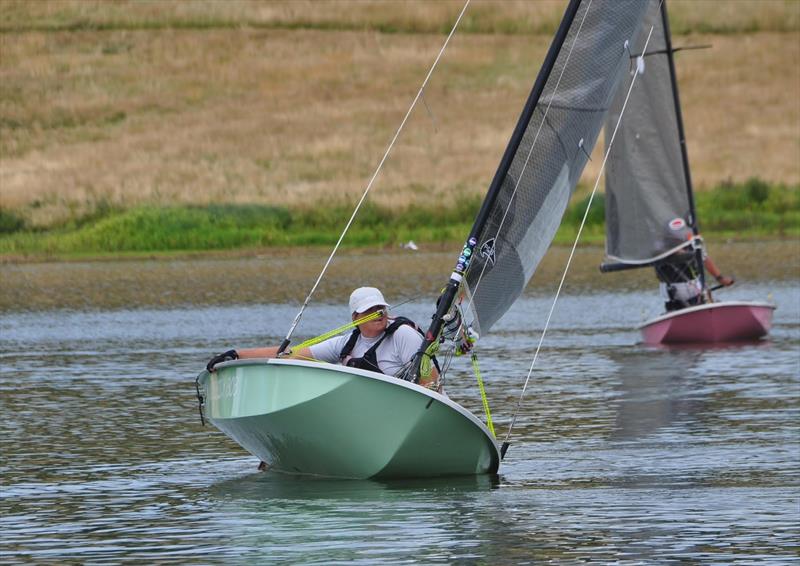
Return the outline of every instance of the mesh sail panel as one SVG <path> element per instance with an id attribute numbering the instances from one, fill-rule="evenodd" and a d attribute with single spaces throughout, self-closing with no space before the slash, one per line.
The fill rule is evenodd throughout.
<path id="1" fill-rule="evenodd" d="M 609 258 L 622 263 L 646 263 L 662 256 L 681 242 L 670 235 L 669 222 L 679 217 L 689 222 L 690 207 L 684 174 L 676 115 L 663 25 L 658 4 L 654 2 L 647 11 L 644 29 L 654 28 L 644 59 L 644 71 L 636 80 L 610 153 L 605 175 L 606 205 L 606 253 Z M 607 144 L 619 117 L 626 93 L 621 88 L 607 117 L 606 138 Z M 644 46 L 644 33 L 631 52 L 635 55 L 641 54 Z"/>
<path id="2" fill-rule="evenodd" d="M 553 239 L 574 188 L 578 181 L 602 127 L 606 113 L 620 84 L 630 65 L 629 55 L 624 46 L 626 41 L 633 43 L 640 30 L 643 17 L 650 0 L 596 0 L 582 2 L 568 30 L 566 37 L 528 123 L 486 222 L 479 231 L 477 247 L 465 279 L 475 328 L 481 333 L 487 332 L 521 294 Z"/>

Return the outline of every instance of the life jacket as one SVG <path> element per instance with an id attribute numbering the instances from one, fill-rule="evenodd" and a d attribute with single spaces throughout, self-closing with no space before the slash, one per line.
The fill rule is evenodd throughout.
<path id="1" fill-rule="evenodd" d="M 394 318 L 392 323 L 385 330 L 383 336 L 364 353 L 362 357 L 358 358 L 350 358 L 345 365 L 349 367 L 371 371 L 383 374 L 378 365 L 376 352 L 381 343 L 388 337 L 392 335 L 403 325 L 411 326 L 415 330 L 423 337 L 424 334 L 414 321 L 405 317 L 399 316 Z M 339 354 L 340 363 L 343 363 L 355 346 L 361 333 L 359 328 L 356 327 L 353 331 Z M 438 361 L 433 357 L 434 366 L 439 370 Z"/>
<path id="2" fill-rule="evenodd" d="M 684 283 L 697 279 L 698 275 L 696 267 L 696 260 L 693 254 L 682 254 L 678 257 L 669 258 L 668 260 L 659 262 L 654 265 L 657 276 L 660 281 L 667 284 Z"/>

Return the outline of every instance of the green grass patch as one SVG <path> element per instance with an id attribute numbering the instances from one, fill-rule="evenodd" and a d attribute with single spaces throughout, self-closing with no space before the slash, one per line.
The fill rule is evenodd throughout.
<path id="1" fill-rule="evenodd" d="M 724 182 L 710 190 L 696 192 L 695 199 L 699 225 L 703 236 L 714 235 L 728 237 L 800 237 L 800 185 L 770 184 L 755 177 L 743 183 Z M 605 199 L 603 194 L 596 194 L 593 201 L 582 236 L 582 241 L 595 243 L 604 241 Z M 572 242 L 582 219 L 589 199 L 588 195 L 571 202 L 556 237 L 558 243 Z"/>
<path id="2" fill-rule="evenodd" d="M 0 234 L 7 234 L 21 231 L 25 229 L 26 224 L 23 218 L 22 218 L 13 212 L 0 207 Z"/>
<path id="3" fill-rule="evenodd" d="M 311 209 L 295 210 L 268 205 L 148 206 L 118 211 L 102 201 L 92 213 L 46 231 L 34 231 L 27 228 L 23 219 L 11 211 L 0 209 L 0 254 L 64 255 L 143 252 L 228 250 L 277 246 L 334 245 L 353 209 L 353 204 L 344 202 Z M 698 193 L 696 200 L 702 234 L 741 237 L 800 237 L 800 186 L 770 185 L 756 178 L 741 184 L 723 183 L 712 190 Z M 451 207 L 428 208 L 417 205 L 401 210 L 381 207 L 370 203 L 364 205 L 343 242 L 344 246 L 361 247 L 392 245 L 412 239 L 421 242 L 459 242 L 466 237 L 480 204 L 480 198 L 464 199 Z M 583 243 L 601 243 L 604 239 L 605 200 L 602 194 L 595 196 L 582 236 Z M 556 238 L 557 243 L 571 243 L 582 220 L 589 197 L 584 195 L 570 204 Z"/>
<path id="4" fill-rule="evenodd" d="M 186 251 L 224 250 L 276 246 L 334 245 L 353 209 L 353 205 L 343 204 L 306 210 L 290 210 L 286 208 L 261 205 L 231 205 L 153 207 L 147 206 L 125 211 L 107 211 L 72 221 L 58 228 L 38 232 L 25 229 L 24 222 L 4 210 L 0 215 L 0 228 L 7 227 L 0 235 L 0 254 L 44 254 L 53 255 L 120 252 Z M 412 208 L 401 212 L 366 203 L 348 233 L 344 246 L 379 246 L 412 239 L 427 241 L 449 241 L 463 238 L 471 224 L 478 202 L 466 202 L 460 206 L 444 209 Z"/>

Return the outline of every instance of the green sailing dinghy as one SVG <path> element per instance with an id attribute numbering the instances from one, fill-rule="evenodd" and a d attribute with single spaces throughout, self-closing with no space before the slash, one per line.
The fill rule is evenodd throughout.
<path id="1" fill-rule="evenodd" d="M 239 360 L 218 365 L 214 373 L 203 372 L 199 379 L 205 397 L 204 416 L 224 433 L 273 469 L 293 473 L 346 478 L 404 478 L 493 473 L 497 471 L 500 459 L 498 447 L 492 434 L 478 418 L 445 396 L 410 382 L 363 370 L 331 364 L 296 360 L 271 359 L 267 360 Z"/>
<path id="2" fill-rule="evenodd" d="M 627 81 L 633 87 L 631 47 L 641 32 L 643 16 L 652 0 L 570 1 L 470 232 L 435 308 L 421 347 L 402 375 L 393 377 L 338 365 L 283 359 L 231 361 L 218 365 L 215 373 L 202 372 L 197 379 L 201 413 L 218 428 L 275 471 L 345 478 L 412 478 L 496 473 L 507 448 L 514 419 L 501 445 L 495 438 L 473 347 L 478 336 L 485 335 L 522 294 L 555 235 L 572 194 L 596 142 L 617 89 Z M 435 351 L 443 362 L 440 377 L 444 379 L 454 352 L 471 351 L 484 403 L 487 425 L 451 399 L 417 384 Z M 391 149 L 393 140 L 278 351 L 284 353 L 304 310 Z M 427 83 L 427 76 L 406 115 L 410 114 Z"/>

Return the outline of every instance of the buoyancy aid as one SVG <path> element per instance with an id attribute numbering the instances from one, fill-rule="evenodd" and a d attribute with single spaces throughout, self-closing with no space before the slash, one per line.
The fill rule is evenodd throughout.
<path id="1" fill-rule="evenodd" d="M 403 325 L 411 326 L 415 330 L 424 337 L 424 334 L 414 321 L 405 317 L 399 316 L 394 318 L 392 322 L 385 330 L 383 336 L 364 353 L 362 357 L 349 359 L 345 362 L 355 346 L 361 333 L 359 328 L 355 328 L 339 354 L 339 358 L 340 362 L 347 366 L 379 373 L 383 373 L 378 366 L 377 357 L 377 350 L 381 343 L 388 337 L 392 335 Z M 438 370 L 438 363 L 434 356 L 433 361 Z"/>
<path id="2" fill-rule="evenodd" d="M 665 303 L 666 311 L 672 311 L 705 303 L 698 277 L 697 262 L 694 254 L 685 252 L 676 254 L 654 265 L 657 276 L 662 284 L 662 292 L 668 300 Z"/>
<path id="3" fill-rule="evenodd" d="M 684 283 L 698 278 L 695 258 L 693 254 L 679 254 L 664 261 L 659 262 L 654 265 L 658 279 L 667 284 Z"/>

